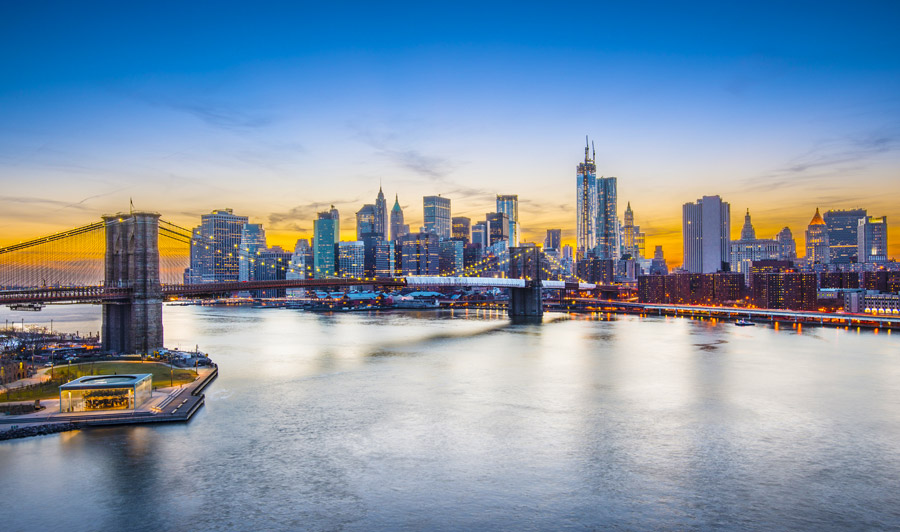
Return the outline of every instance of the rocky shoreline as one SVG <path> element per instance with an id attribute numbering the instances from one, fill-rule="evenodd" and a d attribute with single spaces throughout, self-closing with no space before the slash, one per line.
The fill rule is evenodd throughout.
<path id="1" fill-rule="evenodd" d="M 15 427 L 8 430 L 0 431 L 0 441 L 52 434 L 62 432 L 81 429 L 84 425 L 81 423 L 54 423 L 49 424 L 20 427 Z"/>

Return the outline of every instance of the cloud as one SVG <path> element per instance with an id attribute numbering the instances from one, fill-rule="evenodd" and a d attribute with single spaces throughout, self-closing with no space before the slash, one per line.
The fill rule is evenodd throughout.
<path id="1" fill-rule="evenodd" d="M 378 131 L 370 127 L 362 125 L 357 122 L 351 122 L 347 124 L 359 140 L 374 150 L 379 155 L 387 159 L 398 166 L 406 169 L 422 177 L 441 183 L 447 183 L 446 177 L 459 166 L 448 159 L 435 155 L 422 153 L 421 151 L 411 148 L 398 146 L 400 135 L 395 131 L 382 128 Z"/>
<path id="2" fill-rule="evenodd" d="M 268 126 L 273 123 L 272 117 L 265 114 L 250 112 L 235 105 L 220 103 L 189 101 L 181 101 L 174 97 L 163 97 L 131 92 L 129 95 L 150 105 L 167 108 L 190 115 L 213 127 L 233 131 L 256 129 Z"/>
<path id="3" fill-rule="evenodd" d="M 269 227 L 273 229 L 282 230 L 290 230 L 307 231 L 310 229 L 299 226 L 297 222 L 308 222 L 316 218 L 317 213 L 324 211 L 329 209 L 331 205 L 338 205 L 355 204 L 361 201 L 357 198 L 348 200 L 338 200 L 323 202 L 312 202 L 305 204 L 296 206 L 284 212 L 274 212 L 269 214 L 268 219 Z"/>
<path id="4" fill-rule="evenodd" d="M 797 156 L 780 167 L 766 174 L 749 178 L 743 181 L 751 189 L 766 189 L 774 187 L 796 185 L 857 172 L 865 168 L 869 160 L 878 155 L 900 149 L 900 130 L 893 129 L 868 132 L 863 135 L 821 140 L 807 151 Z"/>

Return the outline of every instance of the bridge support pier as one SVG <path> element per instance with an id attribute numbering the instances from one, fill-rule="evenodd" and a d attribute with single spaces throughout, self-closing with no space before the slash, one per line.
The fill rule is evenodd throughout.
<path id="1" fill-rule="evenodd" d="M 540 318 L 543 314 L 543 307 L 542 290 L 539 282 L 537 286 L 510 289 L 510 297 L 508 311 L 508 315 L 512 318 Z"/>
<path id="2" fill-rule="evenodd" d="M 163 299 L 159 273 L 159 255 L 158 240 L 159 214 L 142 212 L 103 216 L 106 228 L 105 279 L 107 288 L 130 288 L 130 300 L 120 302 L 112 301 L 103 303 L 102 328 L 102 346 L 104 351 L 124 353 L 151 353 L 163 346 L 162 303 Z"/>
<path id="3" fill-rule="evenodd" d="M 535 247 L 510 247 L 509 252 L 509 278 L 526 279 L 526 286 L 522 288 L 510 288 L 510 297 L 508 309 L 509 318 L 541 318 L 543 314 L 543 306 L 541 272 L 541 254 L 539 249 Z"/>

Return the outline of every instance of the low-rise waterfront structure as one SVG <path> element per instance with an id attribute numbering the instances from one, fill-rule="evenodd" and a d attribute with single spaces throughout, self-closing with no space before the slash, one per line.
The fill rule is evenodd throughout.
<path id="1" fill-rule="evenodd" d="M 150 399 L 152 391 L 152 375 L 148 374 L 84 376 L 60 386 L 60 412 L 78 412 L 102 410 L 135 409 Z"/>

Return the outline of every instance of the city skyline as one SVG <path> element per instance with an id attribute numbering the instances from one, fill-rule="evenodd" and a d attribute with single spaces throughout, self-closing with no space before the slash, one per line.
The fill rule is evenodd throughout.
<path id="1" fill-rule="evenodd" d="M 453 201 L 452 215 L 480 219 L 494 208 L 496 194 L 517 194 L 522 241 L 542 242 L 547 229 L 562 228 L 562 243 L 575 245 L 574 169 L 585 133 L 596 141 L 597 177 L 617 176 L 619 210 L 630 201 L 649 250 L 662 245 L 670 264 L 681 264 L 681 204 L 709 194 L 725 198 L 738 213 L 751 209 L 758 238 L 772 238 L 787 225 L 802 251 L 805 229 L 815 210 L 865 208 L 871 216 L 887 216 L 889 234 L 898 234 L 897 169 L 900 165 L 900 78 L 893 30 L 898 8 L 883 2 L 854 10 L 833 5 L 740 11 L 726 6 L 684 15 L 658 5 L 650 18 L 626 8 L 601 8 L 606 23 L 602 39 L 590 40 L 569 31 L 575 8 L 546 13 L 527 6 L 514 10 L 496 27 L 490 11 L 474 19 L 435 8 L 380 14 L 360 10 L 340 20 L 351 29 L 338 39 L 317 27 L 336 13 L 275 8 L 269 12 L 227 9 L 218 14 L 182 10 L 172 23 L 160 10 L 128 7 L 92 21 L 93 12 L 61 4 L 51 11 L 25 5 L 4 8 L 3 43 L 18 52 L 1 59 L 7 76 L 0 90 L 0 181 L 0 240 L 5 244 L 86 223 L 104 213 L 126 210 L 131 197 L 137 208 L 163 212 L 174 222 L 191 227 L 201 215 L 225 207 L 264 225 L 269 242 L 290 249 L 298 238 L 311 238 L 315 214 L 333 205 L 342 213 L 342 239 L 351 239 L 353 212 L 374 200 L 380 183 L 388 198 L 396 193 L 413 232 L 423 223 L 419 197 L 441 194 Z M 138 38 L 125 34 L 137 19 L 148 22 L 149 32 Z M 446 22 L 423 31 L 418 25 L 439 15 Z M 889 240 L 889 257 L 900 257 L 900 240 Z M 736 30 L 730 23 L 738 14 L 748 21 Z M 741 227 L 735 222 L 729 230 L 736 240 Z M 179 25 L 202 28 L 196 36 Z"/>

